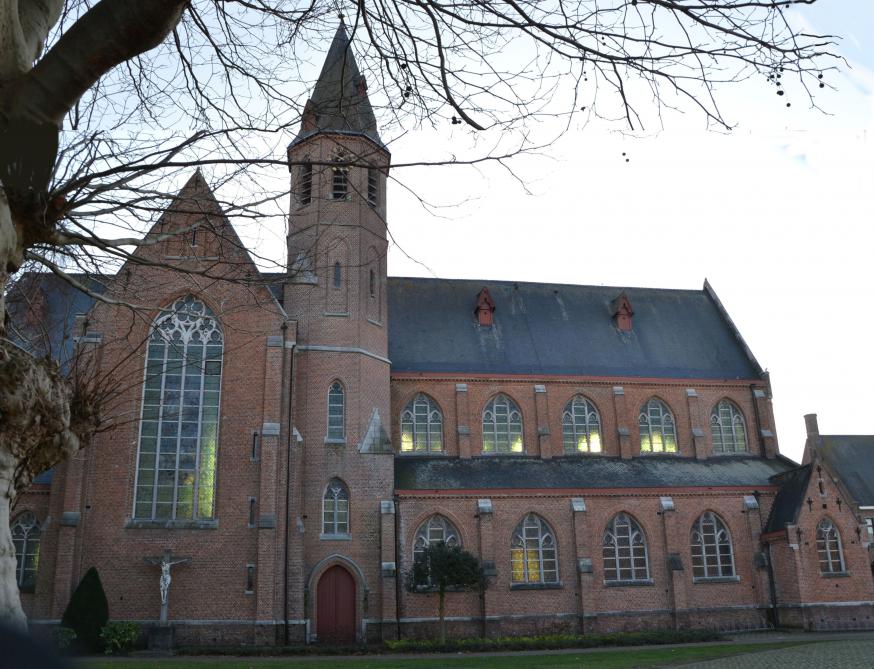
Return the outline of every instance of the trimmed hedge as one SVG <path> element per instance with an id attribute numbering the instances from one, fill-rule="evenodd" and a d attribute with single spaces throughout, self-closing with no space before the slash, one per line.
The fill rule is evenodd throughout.
<path id="1" fill-rule="evenodd" d="M 343 646 L 300 645 L 290 646 L 211 646 L 179 647 L 176 654 L 187 655 L 281 656 L 286 655 L 357 655 L 391 653 L 434 653 L 489 652 L 575 648 L 611 647 L 692 643 L 721 641 L 727 638 L 724 634 L 708 630 L 662 631 L 577 635 L 548 635 L 492 638 L 477 638 L 450 640 L 443 644 L 436 640 L 409 640 L 387 641 L 382 644 Z"/>
<path id="2" fill-rule="evenodd" d="M 96 568 L 91 567 L 85 574 L 72 595 L 62 617 L 61 626 L 74 630 L 75 636 L 72 645 L 73 649 L 80 652 L 98 652 L 102 647 L 101 630 L 107 624 L 109 617 L 108 602 Z"/>
<path id="3" fill-rule="evenodd" d="M 547 635 L 491 638 L 478 638 L 451 640 L 444 644 L 434 640 L 421 641 L 411 640 L 386 641 L 385 646 L 392 652 L 418 653 L 469 652 L 531 650 L 548 650 L 553 649 L 676 644 L 725 640 L 726 637 L 718 632 L 706 630 L 690 630 L 686 631 L 661 631 L 574 635 Z"/>

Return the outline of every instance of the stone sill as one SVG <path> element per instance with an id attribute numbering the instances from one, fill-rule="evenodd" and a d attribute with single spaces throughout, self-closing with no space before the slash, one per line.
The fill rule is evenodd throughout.
<path id="1" fill-rule="evenodd" d="M 850 571 L 842 571 L 840 572 L 833 572 L 821 573 L 821 577 L 826 578 L 841 578 L 850 577 Z"/>
<path id="2" fill-rule="evenodd" d="M 349 541 L 352 539 L 351 534 L 320 534 L 320 540 L 327 541 Z"/>
<path id="3" fill-rule="evenodd" d="M 608 581 L 603 582 L 605 587 L 634 587 L 653 586 L 654 582 L 653 579 L 642 579 L 640 580 L 630 580 Z"/>
<path id="4" fill-rule="evenodd" d="M 324 442 L 327 445 L 339 445 L 346 446 L 346 439 L 344 438 L 336 439 L 338 438 L 331 438 L 325 437 Z"/>
<path id="5" fill-rule="evenodd" d="M 510 590 L 539 590 L 562 589 L 564 585 L 560 582 L 553 583 L 510 583 Z"/>
<path id="6" fill-rule="evenodd" d="M 693 583 L 698 584 L 704 584 L 735 583 L 739 583 L 741 579 L 739 576 L 732 576 L 730 577 L 693 577 Z"/>
<path id="7" fill-rule="evenodd" d="M 162 520 L 140 519 L 127 519 L 124 526 L 125 529 L 171 529 L 194 530 L 209 530 L 218 529 L 218 519 L 186 520 Z"/>
<path id="8" fill-rule="evenodd" d="M 395 454 L 399 457 L 448 457 L 447 451 L 401 451 Z"/>

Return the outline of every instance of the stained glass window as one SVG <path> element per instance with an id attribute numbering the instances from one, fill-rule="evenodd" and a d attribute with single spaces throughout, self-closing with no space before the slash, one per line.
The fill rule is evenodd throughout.
<path id="1" fill-rule="evenodd" d="M 501 394 L 492 399 L 486 406 L 483 412 L 482 426 L 483 430 L 483 451 L 487 453 L 522 453 L 524 449 L 522 433 L 522 417 L 517 405 L 505 395 Z"/>
<path id="2" fill-rule="evenodd" d="M 722 400 L 713 408 L 710 421 L 714 453 L 727 453 L 744 452 L 748 450 L 745 423 L 742 413 L 733 403 L 727 400 Z"/>
<path id="3" fill-rule="evenodd" d="M 179 299 L 157 319 L 148 343 L 137 469 L 134 517 L 146 519 L 184 519 L 213 518 L 214 512 L 220 393 L 223 355 L 223 337 L 215 316 L 203 303 L 189 295 Z"/>
<path id="4" fill-rule="evenodd" d="M 349 533 L 349 493 L 343 482 L 335 478 L 330 481 L 326 489 L 323 499 L 323 534 L 330 535 L 345 535 Z"/>
<path id="5" fill-rule="evenodd" d="M 677 444 L 675 423 L 673 415 L 665 404 L 659 400 L 652 398 L 641 409 L 639 416 L 639 421 L 641 452 L 646 453 L 677 453 Z"/>
<path id="6" fill-rule="evenodd" d="M 16 558 L 16 582 L 21 590 L 34 590 L 38 568 L 41 530 L 34 513 L 28 511 L 18 515 L 11 525 L 11 532 Z"/>
<path id="7" fill-rule="evenodd" d="M 443 417 L 439 407 L 432 399 L 421 393 L 406 405 L 401 415 L 401 453 L 417 453 L 442 452 L 443 448 L 442 438 L 443 434 Z"/>
<path id="8" fill-rule="evenodd" d="M 602 549 L 605 581 L 624 581 L 645 580 L 649 578 L 648 561 L 646 540 L 642 530 L 636 521 L 626 513 L 618 513 L 607 526 L 604 533 Z"/>
<path id="9" fill-rule="evenodd" d="M 816 531 L 816 541 L 820 570 L 823 574 L 844 572 L 845 570 L 840 534 L 831 519 L 825 518 L 818 525 Z"/>
<path id="10" fill-rule="evenodd" d="M 564 451 L 569 454 L 585 452 L 586 453 L 598 453 L 602 452 L 600 416 L 594 405 L 584 397 L 577 395 L 566 406 L 563 413 L 562 424 Z"/>
<path id="11" fill-rule="evenodd" d="M 457 530 L 451 522 L 442 515 L 436 514 L 430 517 L 420 525 L 415 534 L 413 549 L 413 557 L 414 561 L 420 557 L 428 546 L 442 542 L 449 546 L 461 546 L 459 535 Z"/>
<path id="12" fill-rule="evenodd" d="M 558 583 L 558 576 L 557 548 L 554 534 L 545 521 L 534 513 L 528 513 L 514 530 L 511 543 L 511 579 L 513 583 Z"/>
<path id="13" fill-rule="evenodd" d="M 693 572 L 694 578 L 708 578 L 731 577 L 735 575 L 733 559 L 733 552 L 731 538 L 727 528 L 721 519 L 715 514 L 708 511 L 701 515 L 692 527 L 691 536 L 691 549 Z"/>

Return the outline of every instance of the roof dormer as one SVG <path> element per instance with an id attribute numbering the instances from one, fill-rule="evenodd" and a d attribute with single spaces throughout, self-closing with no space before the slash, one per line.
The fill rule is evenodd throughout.
<path id="1" fill-rule="evenodd" d="M 493 314 L 495 310 L 495 305 L 487 288 L 483 286 L 477 297 L 475 311 L 479 325 L 487 327 L 493 325 Z"/>
<path id="2" fill-rule="evenodd" d="M 634 314 L 629 298 L 624 291 L 611 302 L 611 313 L 614 323 L 618 330 L 629 333 L 632 329 L 632 318 Z"/>

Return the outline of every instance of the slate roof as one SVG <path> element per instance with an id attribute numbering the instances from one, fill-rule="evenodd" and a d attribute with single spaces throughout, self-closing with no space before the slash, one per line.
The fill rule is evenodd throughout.
<path id="1" fill-rule="evenodd" d="M 763 373 L 709 287 L 702 290 L 651 289 L 513 282 L 404 278 L 388 278 L 389 352 L 393 372 L 450 372 L 712 379 L 756 379 Z M 624 333 L 614 326 L 610 304 L 624 290 L 633 307 L 633 331 Z M 480 327 L 474 314 L 475 300 L 482 287 L 487 287 L 496 305 L 493 327 Z"/>
<path id="2" fill-rule="evenodd" d="M 862 506 L 874 506 L 874 435 L 820 435 L 815 444 L 815 448 L 830 469 L 843 483 L 856 504 Z"/>
<path id="3" fill-rule="evenodd" d="M 607 456 L 562 457 L 548 460 L 522 456 L 493 456 L 468 459 L 408 456 L 395 458 L 395 488 L 399 490 L 541 489 L 608 488 L 743 487 L 752 489 L 772 485 L 770 478 L 785 471 L 792 466 L 783 459 L 768 460 L 756 457 L 727 457 L 702 460 L 670 456 L 648 456 L 626 460 Z"/>
<path id="4" fill-rule="evenodd" d="M 795 468 L 772 478 L 772 482 L 781 486 L 776 496 L 764 532 L 774 532 L 783 530 L 787 524 L 794 524 L 797 517 L 797 513 L 804 499 L 811 473 L 810 464 Z"/>
<path id="5" fill-rule="evenodd" d="M 363 135 L 383 146 L 378 133 L 375 117 L 355 58 L 351 46 L 351 42 L 344 25 L 341 21 L 328 52 L 322 69 L 308 104 L 315 114 L 315 129 L 300 132 L 291 144 L 296 144 L 307 137 L 323 132 L 337 132 Z"/>
<path id="6" fill-rule="evenodd" d="M 74 344 L 73 336 L 77 314 L 86 314 L 91 308 L 95 299 L 80 291 L 65 280 L 51 273 L 29 272 L 18 279 L 9 292 L 8 305 L 12 326 L 10 337 L 15 343 L 37 355 L 43 356 L 47 355 L 58 361 L 65 367 L 72 359 Z M 81 274 L 71 273 L 73 279 L 84 283 L 88 289 L 99 294 L 105 290 L 105 285 L 100 278 L 88 278 Z M 25 317 L 29 309 L 38 310 L 31 318 Z M 37 318 L 39 322 L 33 322 L 33 317 Z"/>

